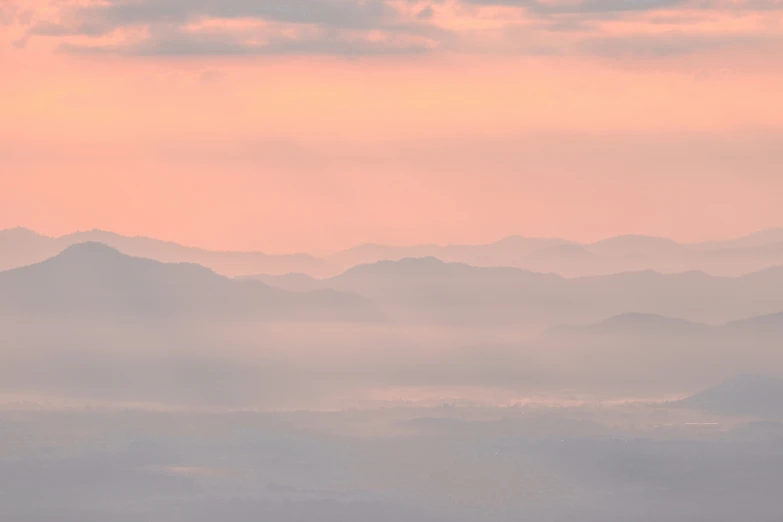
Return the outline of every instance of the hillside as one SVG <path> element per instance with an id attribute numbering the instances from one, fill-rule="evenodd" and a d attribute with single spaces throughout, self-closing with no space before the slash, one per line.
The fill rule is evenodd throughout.
<path id="1" fill-rule="evenodd" d="M 299 293 L 274 288 L 257 281 L 238 281 L 221 276 L 202 266 L 186 263 L 166 263 L 128 256 L 106 245 L 92 242 L 70 246 L 58 255 L 40 263 L 0 273 L 0 309 L 5 316 L 76 316 L 92 318 L 112 317 L 123 318 L 147 318 L 163 321 L 174 318 L 280 320 L 366 320 L 378 317 L 370 303 L 362 297 L 333 290 Z"/>

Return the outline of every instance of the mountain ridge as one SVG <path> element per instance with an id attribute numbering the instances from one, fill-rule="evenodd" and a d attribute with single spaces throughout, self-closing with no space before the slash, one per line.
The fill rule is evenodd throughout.
<path id="1" fill-rule="evenodd" d="M 757 417 L 783 419 L 783 378 L 770 375 L 748 374 L 740 374 L 675 403 L 677 405 L 683 407 L 702 410 L 725 415 L 736 415 L 746 417 Z"/>
<path id="2" fill-rule="evenodd" d="M 783 229 L 767 229 L 739 238 L 708 242 L 684 243 L 667 238 L 640 234 L 625 234 L 585 243 L 558 238 L 532 238 L 513 234 L 490 243 L 469 245 L 449 244 L 425 244 L 406 246 L 396 246 L 368 243 L 320 257 L 304 253 L 272 254 L 256 251 L 211 250 L 143 236 L 126 236 L 113 232 L 96 229 L 76 232 L 57 237 L 49 237 L 25 228 L 19 227 L 0 231 L 0 270 L 31 264 L 53 256 L 70 244 L 91 241 L 104 242 L 126 254 L 169 262 L 194 262 L 231 277 L 258 274 L 281 275 L 296 272 L 316 277 L 332 277 L 354 266 L 386 260 L 393 261 L 414 257 L 418 258 L 435 257 L 446 262 L 454 262 L 477 266 L 499 266 L 520 268 L 534 272 L 556 273 L 566 277 L 595 276 L 621 272 L 652 270 L 664 273 L 674 273 L 697 270 L 713 275 L 736 276 L 776 265 L 783 265 Z"/>
<path id="3" fill-rule="evenodd" d="M 7 315 L 24 314 L 84 315 L 152 318 L 158 316 L 162 320 L 172 317 L 245 318 L 261 320 L 278 319 L 333 319 L 360 320 L 377 319 L 373 306 L 366 298 L 337 290 L 323 290 L 316 293 L 296 293 L 273 287 L 259 281 L 230 279 L 196 263 L 168 263 L 124 254 L 104 243 L 88 242 L 69 246 L 59 254 L 36 264 L 0 272 L 0 307 Z"/>

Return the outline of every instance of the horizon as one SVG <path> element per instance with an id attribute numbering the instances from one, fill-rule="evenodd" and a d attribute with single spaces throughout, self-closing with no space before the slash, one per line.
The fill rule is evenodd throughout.
<path id="1" fill-rule="evenodd" d="M 382 243 L 372 240 L 350 245 L 336 250 L 317 252 L 304 250 L 285 252 L 276 252 L 262 249 L 250 250 L 222 249 L 212 249 L 206 246 L 198 244 L 188 244 L 172 239 L 167 239 L 141 234 L 126 234 L 111 230 L 94 227 L 69 231 L 61 234 L 47 234 L 24 225 L 15 225 L 1 228 L 0 232 L 22 231 L 29 232 L 41 237 L 52 239 L 61 239 L 73 235 L 93 233 L 101 233 L 119 236 L 131 239 L 145 239 L 176 244 L 183 247 L 217 252 L 258 253 L 281 256 L 292 255 L 307 255 L 315 257 L 327 257 L 357 248 L 368 246 L 399 248 L 426 247 L 464 247 L 492 245 L 506 240 L 515 238 L 537 240 L 560 240 L 570 243 L 581 245 L 589 245 L 615 239 L 636 237 L 641 238 L 670 240 L 684 246 L 695 245 L 706 243 L 728 241 L 756 236 L 769 232 L 782 231 L 783 226 L 769 226 L 742 234 L 693 240 L 678 240 L 671 237 L 632 232 L 611 235 L 590 241 L 582 241 L 560 236 L 529 236 L 517 233 L 511 234 L 498 238 L 476 243 L 429 242 L 405 244 L 396 244 Z"/>
<path id="2" fill-rule="evenodd" d="M 0 522 L 782 522 L 783 518 L 783 9 L 783 0 L 0 0 Z"/>

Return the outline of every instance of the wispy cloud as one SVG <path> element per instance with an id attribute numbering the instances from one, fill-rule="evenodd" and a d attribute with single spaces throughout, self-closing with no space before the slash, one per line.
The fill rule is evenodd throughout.
<path id="1" fill-rule="evenodd" d="M 112 44 L 81 44 L 61 43 L 57 50 L 74 53 L 107 53 L 142 56 L 207 56 L 296 55 L 319 55 L 358 56 L 370 55 L 415 54 L 429 52 L 431 44 L 425 39 L 396 34 L 371 34 L 323 29 L 319 28 L 294 34 L 280 29 L 262 29 L 251 36 L 246 33 L 227 30 L 189 32 L 174 28 L 153 30 L 150 35 L 134 42 L 125 41 Z"/>
<path id="2" fill-rule="evenodd" d="M 346 55 L 407 54 L 427 51 L 438 46 L 446 32 L 422 20 L 421 13 L 426 13 L 426 7 L 413 11 L 418 6 L 409 2 L 394 4 L 385 0 L 300 0 L 293 2 L 274 0 L 145 0 L 139 1 L 111 0 L 107 3 L 84 6 L 74 5 L 61 7 L 54 19 L 41 19 L 29 27 L 22 41 L 38 36 L 57 37 L 102 37 L 112 42 L 76 43 L 64 41 L 58 47 L 62 50 L 80 52 L 110 52 L 122 54 L 157 55 L 192 55 L 321 54 Z"/>
<path id="3" fill-rule="evenodd" d="M 4 26 L 11 25 L 16 23 L 20 12 L 19 6 L 14 2 L 10 0 L 0 0 L 0 26 Z"/>
<path id="4" fill-rule="evenodd" d="M 774 33 L 780 29 L 779 11 L 783 11 L 783 0 L 749 0 L 729 3 L 722 0 L 585 0 L 565 3 L 540 0 L 279 0 L 110 0 L 94 4 L 61 4 L 54 10 L 34 18 L 18 42 L 22 47 L 32 38 L 46 37 L 56 40 L 59 51 L 78 53 L 106 53 L 143 56 L 308 55 L 357 56 L 422 54 L 435 52 L 618 56 L 659 57 L 723 49 L 734 42 L 744 47 L 777 43 Z M 0 10 L 0 21 L 16 18 L 11 9 Z"/>
<path id="5" fill-rule="evenodd" d="M 563 3 L 545 2 L 538 0 L 465 0 L 465 3 L 480 6 L 498 6 L 523 8 L 529 12 L 541 14 L 605 13 L 615 13 L 648 11 L 684 5 L 684 0 L 586 0 L 578 2 Z"/>

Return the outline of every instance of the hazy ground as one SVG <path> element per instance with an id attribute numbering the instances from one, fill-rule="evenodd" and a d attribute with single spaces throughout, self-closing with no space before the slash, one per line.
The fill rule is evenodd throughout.
<path id="1" fill-rule="evenodd" d="M 5 518 L 16 521 L 250 521 L 521 521 L 733 521 L 740 517 L 769 522 L 780 520 L 779 486 L 783 480 L 783 426 L 776 422 L 756 423 L 748 419 L 721 417 L 653 404 L 487 407 L 475 405 L 428 407 L 388 403 L 386 407 L 328 412 L 191 412 L 37 406 L 6 404 L 0 416 L 0 500 Z"/>

